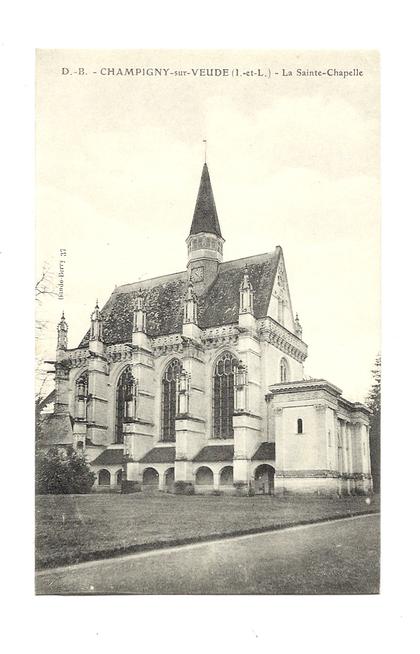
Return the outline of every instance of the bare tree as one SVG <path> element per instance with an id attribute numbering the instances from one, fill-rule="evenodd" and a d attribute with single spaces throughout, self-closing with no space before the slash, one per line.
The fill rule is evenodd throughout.
<path id="1" fill-rule="evenodd" d="M 35 321 L 36 357 L 35 375 L 36 379 L 36 398 L 35 396 L 36 408 L 40 405 L 45 395 L 45 388 L 47 384 L 48 376 L 48 371 L 45 366 L 44 357 L 40 344 L 46 333 L 49 326 L 50 321 L 40 318 L 40 309 L 45 298 L 58 298 L 58 293 L 54 279 L 53 273 L 48 262 L 43 262 L 42 270 L 35 284 L 35 298 L 37 305 L 37 313 Z"/>
<path id="2" fill-rule="evenodd" d="M 35 285 L 35 298 L 37 302 L 41 302 L 43 296 L 47 295 L 55 297 L 58 297 L 58 293 L 55 288 L 53 276 L 48 263 L 44 262 L 41 274 L 38 280 Z"/>

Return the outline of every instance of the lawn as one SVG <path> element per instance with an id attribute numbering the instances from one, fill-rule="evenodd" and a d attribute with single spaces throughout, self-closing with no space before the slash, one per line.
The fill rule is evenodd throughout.
<path id="1" fill-rule="evenodd" d="M 237 496 L 185 496 L 165 494 L 151 495 L 138 493 L 129 495 L 109 494 L 38 496 L 36 500 L 36 567 L 41 568 L 55 566 L 131 552 L 138 550 L 226 535 L 239 532 L 255 531 L 379 510 L 379 500 L 375 497 L 369 506 L 363 497 L 335 498 L 280 498 L 268 496 L 243 497 Z"/>

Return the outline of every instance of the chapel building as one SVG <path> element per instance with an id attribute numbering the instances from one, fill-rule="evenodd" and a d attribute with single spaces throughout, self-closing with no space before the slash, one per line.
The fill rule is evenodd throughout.
<path id="1" fill-rule="evenodd" d="M 305 379 L 304 367 L 307 351 L 298 317 L 293 312 L 283 253 L 279 245 L 271 252 L 223 262 L 224 244 L 206 162 L 203 169 L 187 245 L 187 270 L 117 287 L 101 310 L 97 304 L 91 316 L 90 329 L 75 350 L 67 347 L 68 326 L 63 315 L 59 324 L 55 368 L 54 411 L 44 423 L 43 446 L 71 446 L 85 453 L 96 475 L 94 490 L 116 490 L 122 486 L 173 492 L 275 493 L 366 494 L 372 491 L 369 443 L 369 411 L 365 405 L 344 400 L 340 389 L 324 379 Z"/>

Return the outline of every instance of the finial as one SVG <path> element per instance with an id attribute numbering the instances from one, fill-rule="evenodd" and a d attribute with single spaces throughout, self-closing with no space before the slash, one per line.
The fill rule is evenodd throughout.
<path id="1" fill-rule="evenodd" d="M 207 161 L 207 140 L 205 139 L 203 139 L 204 147 L 204 162 L 206 165 Z"/>
<path id="2" fill-rule="evenodd" d="M 96 303 L 95 308 L 99 309 L 98 301 L 98 297 L 96 300 Z"/>
<path id="3" fill-rule="evenodd" d="M 191 279 L 191 277 L 188 282 L 188 286 L 186 298 L 189 300 L 195 299 L 194 291 L 193 290 L 193 283 Z"/>
<path id="4" fill-rule="evenodd" d="M 245 264 L 244 270 L 242 283 L 241 286 L 242 290 L 248 289 L 252 290 L 252 286 L 249 279 L 249 272 L 247 264 Z"/>
<path id="5" fill-rule="evenodd" d="M 302 327 L 300 323 L 298 313 L 296 313 L 295 322 L 296 333 L 300 339 L 302 336 Z"/>
<path id="6" fill-rule="evenodd" d="M 64 309 L 62 312 L 61 320 L 65 320 L 65 318 Z"/>

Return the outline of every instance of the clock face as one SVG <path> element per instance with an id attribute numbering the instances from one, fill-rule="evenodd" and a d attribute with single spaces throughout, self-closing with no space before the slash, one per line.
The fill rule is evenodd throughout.
<path id="1" fill-rule="evenodd" d="M 202 267 L 197 267 L 191 270 L 191 280 L 194 282 L 198 282 L 203 280 L 204 268 Z"/>

